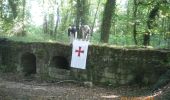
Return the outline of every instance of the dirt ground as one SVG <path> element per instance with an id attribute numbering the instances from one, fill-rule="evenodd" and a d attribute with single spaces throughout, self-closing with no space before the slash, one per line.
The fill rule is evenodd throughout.
<path id="1" fill-rule="evenodd" d="M 148 88 L 144 87 L 140 88 L 136 86 L 130 86 L 132 87 L 126 86 L 122 86 L 117 88 L 105 87 L 98 86 L 88 87 L 79 83 L 72 81 L 62 81 L 50 82 L 46 81 L 38 80 L 35 78 L 29 78 L 19 77 L 16 75 L 11 73 L 5 74 L 0 73 L 0 100 L 170 100 L 170 99 L 167 99 L 163 98 L 163 93 L 165 92 L 159 91 L 155 93 L 151 93 L 151 92 Z M 165 91 L 170 90 L 170 87 L 167 86 L 165 90 Z"/>

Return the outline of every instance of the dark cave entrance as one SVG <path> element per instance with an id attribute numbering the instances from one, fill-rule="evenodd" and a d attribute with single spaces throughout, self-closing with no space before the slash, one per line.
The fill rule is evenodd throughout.
<path id="1" fill-rule="evenodd" d="M 23 71 L 25 74 L 26 75 L 36 74 L 36 56 L 34 54 L 30 53 L 26 53 L 22 55 L 21 60 L 21 65 L 23 69 Z"/>
<path id="2" fill-rule="evenodd" d="M 61 69 L 66 69 L 66 70 L 70 69 L 69 64 L 66 58 L 61 56 L 54 56 L 51 61 L 51 62 L 50 66 L 53 67 Z"/>

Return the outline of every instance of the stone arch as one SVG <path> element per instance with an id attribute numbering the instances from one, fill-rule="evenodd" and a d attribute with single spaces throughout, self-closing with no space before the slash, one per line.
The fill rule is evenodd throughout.
<path id="1" fill-rule="evenodd" d="M 54 56 L 51 61 L 50 66 L 53 67 L 61 69 L 70 69 L 69 64 L 69 63 L 65 57 L 59 56 Z"/>
<path id="2" fill-rule="evenodd" d="M 21 57 L 21 66 L 23 70 L 22 70 L 25 74 L 26 75 L 36 74 L 36 56 L 32 53 L 26 52 L 28 53 L 24 53 Z"/>

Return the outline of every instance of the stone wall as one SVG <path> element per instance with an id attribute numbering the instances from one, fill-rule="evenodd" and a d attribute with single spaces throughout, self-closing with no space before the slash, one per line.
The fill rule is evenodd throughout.
<path id="1" fill-rule="evenodd" d="M 89 54 L 90 56 L 88 60 L 89 60 L 89 66 L 92 66 L 93 71 L 92 73 L 94 77 L 93 76 L 93 81 L 98 82 L 107 82 L 114 85 L 120 85 L 136 83 L 141 84 L 151 84 L 155 83 L 161 74 L 165 72 L 168 68 L 169 67 L 170 68 L 167 64 L 169 61 L 169 52 L 161 50 L 156 50 L 142 49 L 139 48 L 137 49 L 119 48 L 115 48 L 103 46 L 99 47 L 97 46 L 91 46 L 89 50 Z"/>
<path id="2" fill-rule="evenodd" d="M 1 43 L 0 48 L 0 60 L 1 66 L 7 66 L 7 68 L 17 72 L 23 73 L 24 67 L 24 62 L 28 62 L 27 60 L 32 59 L 22 60 L 27 57 L 22 57 L 26 54 L 30 54 L 35 56 L 36 60 L 36 75 L 46 75 L 54 78 L 61 79 L 74 79 L 82 81 L 91 81 L 96 84 L 104 83 L 105 84 L 109 84 L 115 86 L 131 84 L 146 84 L 146 85 L 155 83 L 158 80 L 159 76 L 166 72 L 168 68 L 170 68 L 170 50 L 157 50 L 153 49 L 135 48 L 119 48 L 106 46 L 90 45 L 89 47 L 86 70 L 76 69 L 70 67 L 71 55 L 71 46 L 69 45 L 57 43 L 32 43 L 16 42 L 6 41 L 5 43 Z"/>

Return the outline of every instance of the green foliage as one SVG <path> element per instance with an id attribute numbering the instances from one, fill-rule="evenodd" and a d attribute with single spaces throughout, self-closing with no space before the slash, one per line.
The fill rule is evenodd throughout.
<path id="1" fill-rule="evenodd" d="M 156 48 L 166 48 L 168 44 L 167 43 L 165 39 L 164 40 L 164 35 L 159 34 L 155 34 L 151 36 L 151 44 L 149 44 Z"/>
<path id="2" fill-rule="evenodd" d="M 27 32 L 26 36 L 15 36 L 17 35 L 9 36 L 8 34 L 2 35 L 1 36 L 9 38 L 10 40 L 17 41 L 32 42 L 57 42 L 57 41 L 66 43 L 70 41 L 69 40 L 67 34 L 67 33 L 53 35 L 53 36 L 49 34 L 43 34 L 42 29 L 41 27 L 37 27 L 32 25 L 33 26 L 28 26 L 26 29 Z"/>
<path id="3" fill-rule="evenodd" d="M 68 36 L 67 38 L 64 34 L 60 34 L 56 36 L 58 37 L 47 35 L 49 34 L 36 33 L 38 34 L 27 34 L 27 35 L 23 37 L 13 36 L 9 37 L 10 40 L 16 41 L 31 42 L 59 42 L 68 43 L 69 41 Z"/>
<path id="4" fill-rule="evenodd" d="M 133 45 L 133 41 L 131 35 L 125 35 L 117 34 L 115 35 L 110 35 L 110 37 L 109 44 L 122 45 L 122 46 L 129 45 Z"/>
<path id="5" fill-rule="evenodd" d="M 3 21 L 0 23 L 1 25 L 1 29 L 2 33 L 0 33 L 0 34 L 4 34 L 5 33 L 9 30 L 11 29 L 13 24 L 12 25 L 11 21 Z"/>
<path id="6" fill-rule="evenodd" d="M 55 0 L 47 1 L 43 1 L 34 0 L 26 1 L 25 5 L 23 0 L 18 0 L 16 5 L 16 9 L 11 9 L 11 5 L 7 4 L 0 6 L 4 9 L 0 9 L 1 13 L 0 24 L 0 36 L 7 37 L 14 41 L 37 42 L 60 42 L 69 43 L 69 39 L 67 35 L 67 29 L 70 24 L 76 24 L 77 16 L 77 0 L 69 0 L 65 1 L 61 0 L 55 3 Z M 115 12 L 112 16 L 112 20 L 104 25 L 106 26 L 111 22 L 111 31 L 109 35 L 109 39 L 108 44 L 119 45 L 121 46 L 134 45 L 133 26 L 136 22 L 137 37 L 138 46 L 142 45 L 143 41 L 143 34 L 148 31 L 150 31 L 152 35 L 151 36 L 151 40 L 150 45 L 157 48 L 169 48 L 170 42 L 169 28 L 170 18 L 170 8 L 169 3 L 163 3 L 159 0 L 154 1 L 152 0 L 138 1 L 140 2 L 136 5 L 137 7 L 136 18 L 134 18 L 134 0 L 128 0 L 128 4 L 123 6 L 120 4 L 116 4 Z M 101 44 L 100 40 L 101 36 L 101 32 L 102 28 L 100 28 L 104 12 L 104 8 L 107 0 L 99 0 L 101 1 L 93 0 L 92 1 L 88 0 L 85 5 L 83 9 L 80 9 L 81 15 L 85 19 L 84 22 L 85 23 L 92 27 L 93 25 L 95 30 L 91 39 L 91 43 L 97 44 Z M 32 1 L 36 2 L 37 6 L 43 9 L 43 11 L 38 11 L 42 13 L 41 14 L 40 19 L 36 21 L 44 20 L 42 19 L 47 13 L 47 32 L 44 31 L 43 25 L 35 25 L 33 21 L 34 17 L 33 13 L 30 8 L 33 6 Z M 160 3 L 159 8 L 159 16 L 156 16 L 153 22 L 153 29 L 148 30 L 147 22 L 150 11 L 152 10 L 157 3 Z M 26 36 L 17 36 L 17 34 L 13 34 L 12 32 L 15 28 L 19 22 L 23 23 L 23 31 L 26 31 Z M 56 26 L 56 18 L 59 14 L 59 20 L 56 32 L 54 29 Z M 16 12 L 17 17 L 14 20 L 13 16 Z M 55 10 L 56 6 L 58 6 L 60 10 Z M 103 32 L 103 36 L 107 35 Z M 86 11 L 81 11 L 84 9 Z M 55 12 L 59 11 L 59 13 Z M 108 15 L 109 13 L 105 14 Z"/>
<path id="7" fill-rule="evenodd" d="M 100 38 L 100 33 L 99 32 L 95 32 L 95 34 L 94 32 L 91 38 L 91 42 L 95 44 L 99 44 Z"/>

